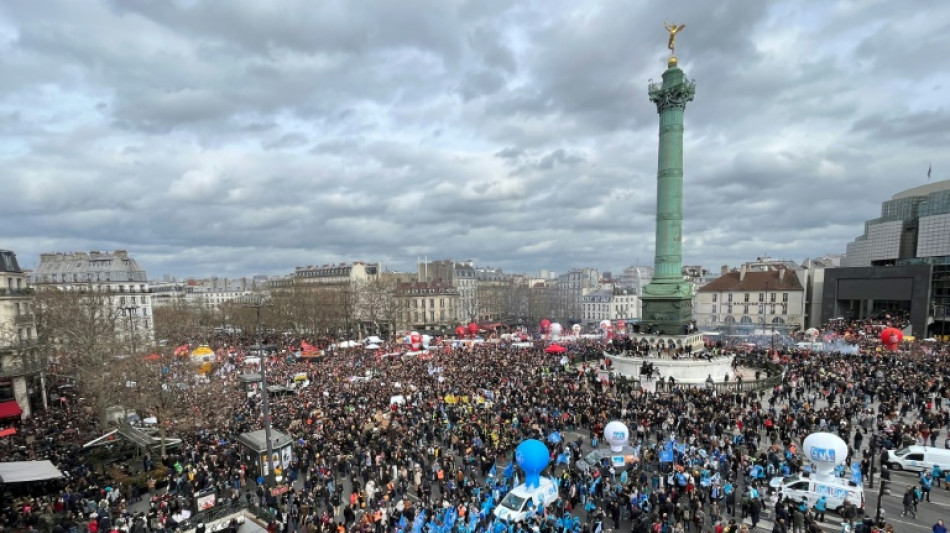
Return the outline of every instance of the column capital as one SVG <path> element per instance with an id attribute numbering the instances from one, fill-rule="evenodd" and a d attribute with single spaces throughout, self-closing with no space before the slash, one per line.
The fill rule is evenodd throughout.
<path id="1" fill-rule="evenodd" d="M 695 82 L 690 80 L 683 79 L 681 82 L 674 85 L 655 83 L 651 83 L 648 90 L 649 98 L 657 107 L 657 112 L 662 113 L 666 111 L 675 109 L 680 110 L 685 110 L 686 104 L 694 99 L 695 91 Z"/>

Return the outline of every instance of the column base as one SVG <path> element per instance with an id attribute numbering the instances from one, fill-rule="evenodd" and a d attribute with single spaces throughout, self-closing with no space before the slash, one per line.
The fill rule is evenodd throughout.
<path id="1" fill-rule="evenodd" d="M 692 309 L 693 293 L 691 284 L 679 279 L 664 280 L 660 279 L 655 279 L 645 287 L 641 296 L 642 306 L 642 317 L 641 324 L 646 328 L 652 328 L 653 331 L 671 335 L 682 335 L 687 333 L 686 327 L 693 322 Z"/>

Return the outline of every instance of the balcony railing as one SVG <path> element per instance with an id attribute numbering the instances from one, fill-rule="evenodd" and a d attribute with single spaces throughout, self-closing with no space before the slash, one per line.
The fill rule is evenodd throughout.
<path id="1" fill-rule="evenodd" d="M 12 289 L 8 288 L 0 288 L 0 296 L 26 296 L 34 294 L 34 290 L 31 286 L 26 288 L 16 288 Z"/>
<path id="2" fill-rule="evenodd" d="M 32 325 L 35 324 L 35 316 L 32 314 L 21 314 L 15 316 L 14 320 L 14 324 L 18 326 Z"/>
<path id="3" fill-rule="evenodd" d="M 20 351 L 14 348 L 8 348 L 4 349 L 0 349 L 0 377 L 5 378 L 34 374 L 46 369 L 48 365 L 46 358 L 32 350 L 28 351 Z"/>

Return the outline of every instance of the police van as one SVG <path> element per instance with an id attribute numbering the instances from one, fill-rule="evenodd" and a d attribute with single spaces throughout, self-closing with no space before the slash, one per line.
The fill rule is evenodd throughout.
<path id="1" fill-rule="evenodd" d="M 770 482 L 771 487 L 778 490 L 784 499 L 789 499 L 794 502 L 800 502 L 804 499 L 809 507 L 812 507 L 821 496 L 825 496 L 827 509 L 839 512 L 847 500 L 858 508 L 863 508 L 865 503 L 863 488 L 859 485 L 845 478 L 833 477 L 819 479 L 815 476 L 804 473 L 793 475 L 794 476 L 773 478 Z"/>
<path id="2" fill-rule="evenodd" d="M 919 446 L 915 446 L 906 447 L 896 451 L 888 450 L 888 465 L 892 470 L 931 471 L 935 463 L 943 471 L 950 469 L 950 449 L 946 449 L 933 447 Z"/>
<path id="3" fill-rule="evenodd" d="M 559 496 L 558 487 L 554 480 L 548 477 L 540 477 L 538 487 L 529 488 L 524 484 L 514 487 L 503 499 L 493 512 L 494 516 L 500 519 L 515 523 L 524 521 L 533 511 L 540 514 L 542 509 L 558 500 Z"/>

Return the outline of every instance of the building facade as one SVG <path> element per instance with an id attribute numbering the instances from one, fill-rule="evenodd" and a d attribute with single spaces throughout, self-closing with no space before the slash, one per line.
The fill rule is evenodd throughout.
<path id="1" fill-rule="evenodd" d="M 426 261 L 418 264 L 418 281 L 431 282 L 438 280 L 442 283 L 455 288 L 459 294 L 459 300 L 454 321 L 460 324 L 479 319 L 478 286 L 474 264 L 472 260 L 456 261 L 446 259 L 435 261 Z"/>
<path id="2" fill-rule="evenodd" d="M 460 298 L 458 290 L 454 287 L 439 280 L 428 282 L 405 282 L 397 285 L 395 295 L 400 311 L 398 315 L 397 329 L 405 331 L 413 330 L 438 334 L 446 334 L 454 331 Z"/>
<path id="3" fill-rule="evenodd" d="M 153 307 L 172 305 L 176 303 L 182 303 L 205 309 L 218 309 L 221 305 L 236 299 L 243 298 L 255 293 L 262 288 L 255 280 L 246 278 L 233 279 L 213 277 L 204 279 L 188 279 L 183 282 L 160 282 L 151 284 Z"/>
<path id="4" fill-rule="evenodd" d="M 45 387 L 46 362 L 35 344 L 37 335 L 35 322 L 33 292 L 28 283 L 27 277 L 19 266 L 14 252 L 0 249 L 0 426 L 8 419 L 31 417 L 34 411 L 46 406 Z"/>
<path id="5" fill-rule="evenodd" d="M 623 321 L 628 324 L 636 324 L 640 322 L 641 303 L 635 289 L 616 286 L 607 284 L 596 290 L 590 292 L 583 296 L 583 312 L 582 323 L 586 325 L 596 325 L 605 319 L 612 322 Z"/>
<path id="6" fill-rule="evenodd" d="M 101 297 L 96 300 L 106 315 L 121 317 L 121 321 L 115 319 L 117 336 L 132 341 L 133 345 L 143 347 L 154 342 L 154 328 L 150 285 L 145 270 L 124 249 L 111 252 L 101 251 L 41 254 L 39 263 L 32 275 L 32 283 L 37 290 L 48 290 L 53 289 L 81 293 L 97 294 Z"/>
<path id="7" fill-rule="evenodd" d="M 599 287 L 600 277 L 599 270 L 592 268 L 574 268 L 557 277 L 556 289 L 558 298 L 551 319 L 559 321 L 564 324 L 581 320 L 583 313 L 583 296 Z"/>
<path id="8" fill-rule="evenodd" d="M 895 312 L 922 317 L 912 321 L 914 335 L 950 336 L 950 179 L 912 188 L 893 195 L 891 199 L 883 202 L 880 216 L 864 223 L 864 232 L 848 245 L 840 267 L 862 269 L 834 276 L 835 281 L 841 279 L 855 287 L 858 279 L 856 275 L 866 276 L 859 292 L 825 283 L 823 294 L 831 301 L 823 303 L 822 309 L 831 314 L 837 314 L 836 309 L 860 318 Z M 895 281 L 886 281 L 892 277 L 881 268 L 928 265 L 930 274 L 926 299 L 918 301 L 923 293 L 919 286 L 913 289 L 908 286 L 896 293 L 894 287 Z M 919 271 L 908 272 L 898 277 L 918 279 Z M 850 296 L 860 297 L 860 302 L 853 300 Z M 839 292 L 850 297 L 841 299 Z M 884 297 L 889 294 L 901 299 Z M 875 282 L 881 291 L 874 290 Z M 835 317 L 823 316 L 826 320 Z M 852 303 L 840 304 L 846 300 Z"/>
<path id="9" fill-rule="evenodd" d="M 296 267 L 294 274 L 294 283 L 310 283 L 326 285 L 347 286 L 370 283 L 376 281 L 381 269 L 379 263 L 367 263 L 358 261 L 351 264 L 342 263 L 336 264 L 326 264 L 319 266 Z"/>
<path id="10" fill-rule="evenodd" d="M 653 267 L 645 266 L 631 266 L 624 269 L 620 275 L 617 285 L 622 288 L 631 289 L 638 295 L 642 293 L 642 289 L 652 280 L 654 271 Z"/>
<path id="11" fill-rule="evenodd" d="M 753 271 L 744 266 L 739 270 L 726 273 L 698 289 L 698 308 L 693 310 L 698 327 L 703 330 L 721 330 L 743 333 L 769 334 L 774 331 L 789 332 L 801 329 L 804 323 L 805 305 L 805 290 L 798 276 L 791 269 L 783 268 Z"/>
<path id="12" fill-rule="evenodd" d="M 475 270 L 478 313 L 477 318 L 481 321 L 496 322 L 509 320 L 513 315 L 511 311 L 512 284 L 510 276 L 506 275 L 501 268 L 479 268 Z"/>

